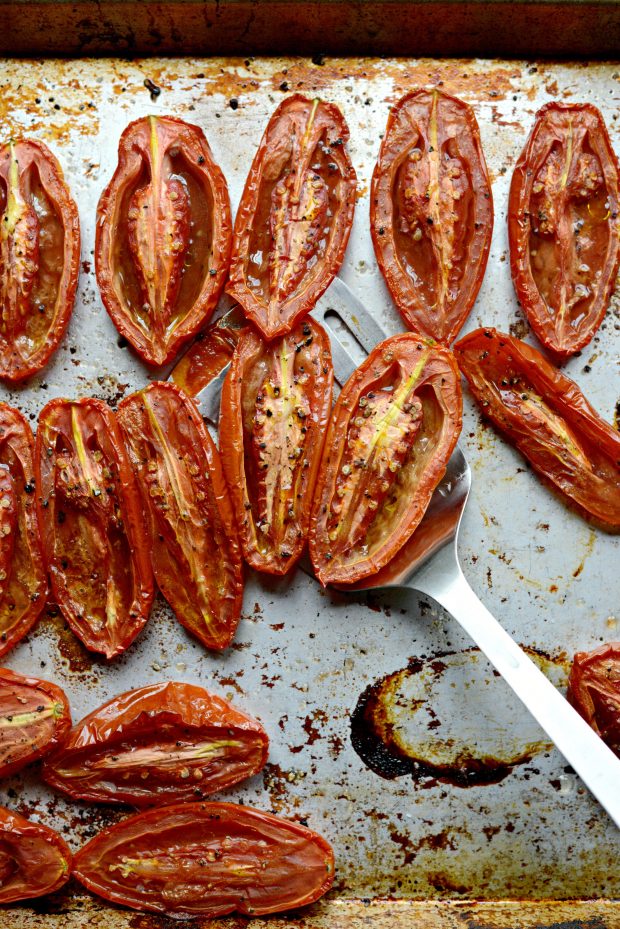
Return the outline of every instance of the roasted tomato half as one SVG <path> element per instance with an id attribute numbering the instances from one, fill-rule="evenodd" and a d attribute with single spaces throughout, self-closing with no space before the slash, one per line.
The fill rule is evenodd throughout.
<path id="1" fill-rule="evenodd" d="M 47 590 L 47 577 L 43 562 L 42 545 L 36 507 L 35 488 L 34 439 L 29 425 L 21 413 L 4 403 L 0 403 L 0 657 L 10 650 L 34 624 L 45 606 Z"/>
<path id="2" fill-rule="evenodd" d="M 193 402 L 174 383 L 156 383 L 125 399 L 119 407 L 118 416 L 141 491 L 150 529 L 149 540 L 153 570 L 157 584 L 182 624 L 210 649 L 223 649 L 230 644 L 238 624 L 243 598 L 243 568 L 236 524 L 218 452 Z"/>
<path id="3" fill-rule="evenodd" d="M 618 166 L 602 116 L 594 106 L 551 102 L 540 110 L 530 137 L 516 165 L 511 184 L 509 203 L 509 235 L 512 276 L 517 296 L 538 339 L 559 358 L 566 358 L 585 346 L 592 338 L 603 318 L 613 291 L 620 261 L 619 175 Z"/>
<path id="4" fill-rule="evenodd" d="M 246 314 L 268 339 L 290 332 L 300 318 L 308 313 L 336 275 L 342 262 L 352 225 L 356 193 L 356 175 L 345 147 L 350 132 L 337 106 L 296 94 L 284 100 L 273 115 L 263 136 L 249 173 L 235 220 L 232 258 L 227 292 L 242 305 Z"/>
<path id="5" fill-rule="evenodd" d="M 461 100 L 435 89 L 415 91 L 404 96 L 391 110 L 372 181 L 371 196 L 371 232 L 377 260 L 393 299 L 407 326 L 420 334 L 448 343 L 454 339 L 471 310 L 481 285 L 487 263 L 493 227 L 493 206 L 491 188 L 474 111 Z"/>
<path id="6" fill-rule="evenodd" d="M 215 917 L 237 912 L 247 915 L 259 915 L 277 912 L 314 902 L 330 888 L 334 875 L 333 850 L 322 837 L 305 827 L 246 806 L 224 803 L 191 803 L 163 807 L 133 816 L 103 831 L 79 851 L 74 862 L 74 874 L 86 887 L 107 899 L 136 909 L 164 913 Z"/>
<path id="7" fill-rule="evenodd" d="M 215 378 L 230 362 L 239 339 L 251 328 L 245 319 L 241 308 L 237 306 L 204 330 L 176 365 L 170 377 L 189 397 L 194 397 Z"/>
<path id="8" fill-rule="evenodd" d="M 33 823 L 4 807 L 0 807 L 0 905 L 33 898 L 54 892 L 67 882 L 71 869 L 71 852 L 59 834 L 45 826 Z"/>
<path id="9" fill-rule="evenodd" d="M 62 689 L 50 682 L 36 678 L 27 677 L 5 668 L 0 668 L 0 777 L 6 777 L 46 754 L 63 742 L 71 726 L 71 719 L 68 701 Z"/>
<path id="10" fill-rule="evenodd" d="M 612 643 L 601 646 L 589 653 L 577 653 L 574 657 L 569 679 L 567 696 L 569 701 L 600 737 L 604 740 L 614 753 L 620 757 L 620 643 Z"/>
<path id="11" fill-rule="evenodd" d="M 39 513 L 45 558 L 49 572 L 53 594 L 68 623 L 87 648 L 111 658 L 125 650 L 137 636 L 149 617 L 154 591 L 154 586 L 139 491 L 115 416 L 104 402 L 91 398 L 75 401 L 56 399 L 46 405 L 39 417 L 36 459 Z"/>
<path id="12" fill-rule="evenodd" d="M 267 761 L 268 737 L 260 723 L 202 687 L 184 683 L 164 682 L 130 691 L 115 698 L 93 712 L 75 726 L 62 746 L 46 762 L 42 775 L 48 783 L 75 798 L 98 802 L 127 803 L 139 807 L 199 799 L 237 783 L 257 773 Z"/>
<path id="13" fill-rule="evenodd" d="M 379 344 L 345 384 L 332 413 L 316 488 L 309 536 L 310 552 L 315 572 L 321 583 L 352 583 L 373 574 L 390 561 L 410 537 L 423 516 L 455 446 L 461 427 L 462 404 L 458 368 L 450 351 L 436 344 L 409 333 L 392 337 Z"/>
<path id="14" fill-rule="evenodd" d="M 131 122 L 121 136 L 117 168 L 98 205 L 95 257 L 96 270 L 102 301 L 117 328 L 146 363 L 160 365 L 172 360 L 182 345 L 198 331 L 213 312 L 227 277 L 232 235 L 230 204 L 225 178 L 215 161 L 202 130 L 177 118 L 152 116 Z"/>
<path id="15" fill-rule="evenodd" d="M 620 434 L 598 416 L 577 385 L 548 362 L 538 351 L 521 341 L 491 329 L 477 329 L 454 346 L 457 360 L 483 413 L 528 460 L 536 472 L 579 513 L 609 531 L 620 531 Z"/>
<path id="16" fill-rule="evenodd" d="M 331 407 L 333 375 L 329 341 L 323 329 L 315 321 L 307 319 L 290 334 L 268 344 L 257 333 L 248 333 L 241 338 L 223 389 L 220 425 L 220 443 L 224 468 L 234 505 L 245 559 L 254 569 L 272 574 L 285 574 L 301 556 L 307 536 L 313 493 Z"/>
<path id="17" fill-rule="evenodd" d="M 61 341 L 72 313 L 79 274 L 80 236 L 78 211 L 63 177 L 62 169 L 54 156 L 43 143 L 32 140 L 19 140 L 0 147 L 0 378 L 16 382 L 41 370 Z"/>

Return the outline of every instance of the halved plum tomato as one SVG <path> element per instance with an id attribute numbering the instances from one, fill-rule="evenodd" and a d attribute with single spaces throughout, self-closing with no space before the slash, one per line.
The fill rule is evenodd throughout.
<path id="1" fill-rule="evenodd" d="M 46 826 L 33 823 L 4 807 L 0 807 L 0 905 L 37 897 L 54 892 L 68 881 L 71 870 L 71 854 L 69 848 L 58 833 Z"/>
<path id="2" fill-rule="evenodd" d="M 540 477 L 581 515 L 609 531 L 620 531 L 620 435 L 594 411 L 577 385 L 548 362 L 537 350 L 517 339 L 490 329 L 478 329 L 459 341 L 454 348 L 458 363 L 482 412 L 527 459 Z"/>
<path id="3" fill-rule="evenodd" d="M 300 94 L 294 94 L 283 101 L 269 121 L 250 170 L 236 216 L 230 274 L 226 292 L 240 303 L 248 317 L 268 340 L 287 333 L 310 311 L 336 275 L 342 262 L 352 225 L 356 194 L 356 175 L 345 147 L 350 132 L 339 109 L 318 99 L 310 100 Z"/>
<path id="4" fill-rule="evenodd" d="M 618 164 L 601 114 L 593 105 L 550 102 L 539 111 L 530 137 L 516 164 L 510 189 L 508 223 L 512 276 L 517 296 L 537 337 L 560 360 L 586 346 L 602 322 L 614 288 L 620 260 L 620 200 Z"/>
<path id="5" fill-rule="evenodd" d="M 487 263 L 493 227 L 493 205 L 491 187 L 474 112 L 466 103 L 437 89 L 406 93 L 391 110 L 372 179 L 371 198 L 371 231 L 376 257 L 393 299 L 407 326 L 420 334 L 448 344 L 454 339 L 471 310 L 481 285 Z"/>
<path id="6" fill-rule="evenodd" d="M 145 389 L 125 399 L 119 406 L 118 416 L 141 492 L 148 523 L 151 560 L 156 582 L 181 623 L 209 649 L 225 649 L 232 640 L 239 620 L 243 597 L 243 567 L 237 529 L 219 455 L 193 402 L 175 384 L 155 382 Z"/>
<path id="7" fill-rule="evenodd" d="M 97 802 L 127 803 L 139 807 L 199 799 L 237 783 L 257 773 L 267 761 L 268 736 L 259 722 L 238 710 L 225 700 L 199 686 L 175 682 L 164 682 L 124 693 L 92 712 L 73 728 L 65 742 L 46 762 L 42 773 L 46 781 L 74 798 Z"/>
<path id="8" fill-rule="evenodd" d="M 154 586 L 139 491 L 115 416 L 103 401 L 90 398 L 75 401 L 56 399 L 47 404 L 40 414 L 36 442 L 36 462 L 39 514 L 45 558 L 55 599 L 69 625 L 87 648 L 111 658 L 125 650 L 139 633 L 149 617 L 154 593 Z"/>
<path id="9" fill-rule="evenodd" d="M 222 392 L 220 439 L 224 469 L 234 506 L 245 559 L 256 570 L 276 575 L 285 574 L 300 557 L 306 541 L 313 495 L 332 399 L 333 371 L 329 342 L 326 333 L 315 320 L 307 319 L 288 335 L 268 344 L 255 332 L 245 334 L 239 342 Z"/>
<path id="10" fill-rule="evenodd" d="M 44 608 L 48 589 L 47 576 L 43 562 L 42 545 L 35 500 L 34 438 L 29 424 L 18 410 L 0 402 L 0 657 L 10 650 L 32 627 Z"/>
<path id="11" fill-rule="evenodd" d="M 228 272 L 232 234 L 230 203 L 225 178 L 215 161 L 202 130 L 171 116 L 146 116 L 129 124 L 119 142 L 118 165 L 98 204 L 95 256 L 96 272 L 102 300 L 117 329 L 126 338 L 145 362 L 159 366 L 171 360 L 183 345 L 204 325 L 216 306 Z"/>
<path id="12" fill-rule="evenodd" d="M 441 479 L 460 432 L 462 409 L 459 372 L 453 357 L 446 348 L 407 332 L 382 341 L 346 382 L 334 408 L 328 430 L 315 493 L 309 537 L 310 553 L 315 572 L 321 583 L 351 584 L 375 573 L 395 556 L 413 533 L 425 513 L 435 487 Z"/>
<path id="13" fill-rule="evenodd" d="M 609 643 L 598 648 L 589 653 L 577 653 L 574 657 L 568 684 L 567 698 L 573 706 L 619 758 L 620 756 L 620 643 Z"/>
<path id="14" fill-rule="evenodd" d="M 334 877 L 334 854 L 326 840 L 308 828 L 247 806 L 226 803 L 204 802 L 162 807 L 132 816 L 103 831 L 80 850 L 74 860 L 74 876 L 92 891 L 111 901 L 137 909 L 161 913 L 216 917 L 235 912 L 256 916 L 278 912 L 314 902 L 330 888 Z"/>
<path id="15" fill-rule="evenodd" d="M 80 254 L 80 233 L 78 212 L 64 179 L 61 167 L 52 153 L 43 143 L 33 140 L 16 140 L 2 146 L 0 152 L 0 377 L 12 382 L 21 380 L 41 370 L 58 347 L 68 324 L 73 308 L 78 279 Z"/>
<path id="16" fill-rule="evenodd" d="M 67 698 L 61 688 L 50 682 L 36 678 L 24 676 L 5 668 L 0 668 L 0 777 L 7 777 L 51 751 L 64 741 L 71 726 L 70 710 Z"/>
<path id="17" fill-rule="evenodd" d="M 239 339 L 251 328 L 244 316 L 240 307 L 236 306 L 205 329 L 176 364 L 170 376 L 173 381 L 190 397 L 194 397 L 218 375 L 230 362 Z"/>

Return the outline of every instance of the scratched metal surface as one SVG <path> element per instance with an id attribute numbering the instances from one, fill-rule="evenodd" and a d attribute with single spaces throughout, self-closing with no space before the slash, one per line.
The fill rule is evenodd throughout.
<path id="1" fill-rule="evenodd" d="M 75 721 L 117 692 L 165 679 L 200 682 L 262 719 L 273 743 L 264 773 L 222 796 L 306 821 L 334 844 L 338 871 L 331 898 L 461 899 L 619 897 L 620 835 L 515 700 L 451 619 L 413 596 L 353 599 L 323 591 L 300 571 L 281 581 L 249 575 L 242 620 L 233 647 L 224 655 L 209 654 L 186 634 L 160 600 L 141 639 L 110 666 L 86 654 L 51 608 L 35 631 L 5 659 L 10 668 L 50 678 L 66 688 Z M 3 62 L 0 68 L 0 122 L 3 138 L 24 133 L 46 141 L 58 155 L 79 206 L 83 237 L 81 286 L 69 331 L 53 361 L 42 374 L 17 391 L 0 387 L 0 397 L 35 417 L 53 396 L 98 395 L 112 404 L 153 377 L 120 342 L 97 294 L 92 259 L 96 200 L 114 169 L 118 136 L 129 120 L 151 113 L 174 114 L 201 125 L 227 177 L 234 210 L 255 148 L 270 114 L 289 89 L 319 94 L 341 106 L 351 129 L 350 151 L 359 177 L 356 221 L 341 275 L 388 331 L 401 328 L 375 264 L 368 228 L 368 188 L 389 105 L 407 88 L 439 82 L 475 106 L 492 180 L 496 219 L 489 265 L 481 293 L 464 331 L 486 323 L 530 337 L 518 310 L 509 275 L 505 211 L 511 169 L 539 106 L 551 99 L 588 100 L 600 106 L 616 147 L 620 151 L 620 75 L 614 64 L 554 65 L 477 61 L 283 60 L 142 60 Z M 463 445 L 473 466 L 473 487 L 462 530 L 461 555 L 466 575 L 477 593 L 519 642 L 539 651 L 543 668 L 563 687 L 567 655 L 617 637 L 620 599 L 619 540 L 590 529 L 544 489 L 513 450 L 483 424 L 466 395 Z M 518 762 L 499 784 L 467 787 L 408 776 L 385 780 L 366 766 L 351 745 L 350 716 L 365 688 L 391 674 L 399 680 L 387 711 L 410 749 L 448 757 L 461 752 L 511 761 L 529 744 L 531 759 Z M 68 802 L 44 787 L 34 769 L 1 785 L 0 802 L 60 830 L 74 848 L 121 813 Z M 600 413 L 611 421 L 619 395 L 620 318 L 617 298 L 593 343 L 566 367 Z M 446 652 L 456 653 L 446 664 L 426 665 L 423 682 L 403 671 L 411 658 L 429 658 Z M 17 908 L 1 925 L 34 925 L 49 904 L 42 900 L 35 908 Z M 61 912 L 69 913 L 81 904 L 78 891 L 61 893 Z M 143 82 L 148 78 L 162 91 L 153 100 Z"/>

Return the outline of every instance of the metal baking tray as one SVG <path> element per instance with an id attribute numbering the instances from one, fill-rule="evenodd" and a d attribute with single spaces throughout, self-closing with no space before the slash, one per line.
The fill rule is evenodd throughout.
<path id="1" fill-rule="evenodd" d="M 248 573 L 243 617 L 234 644 L 224 655 L 209 653 L 187 635 L 160 599 L 138 642 L 110 665 L 85 651 L 51 604 L 36 628 L 5 660 L 8 667 L 54 680 L 67 690 L 75 721 L 113 695 L 136 686 L 168 679 L 199 682 L 263 720 L 273 742 L 265 772 L 222 796 L 306 822 L 333 842 L 337 861 L 336 883 L 327 898 L 302 913 L 268 920 L 222 919 L 218 927 L 461 927 L 620 925 L 620 834 L 509 691 L 448 615 L 418 596 L 350 596 L 324 591 L 300 570 L 280 581 Z M 386 329 L 402 328 L 376 266 L 369 233 L 368 186 L 390 104 L 409 88 L 438 84 L 474 105 L 492 180 L 496 217 L 487 276 L 464 332 L 486 323 L 531 339 L 510 281 L 505 214 L 510 173 L 539 107 L 549 100 L 589 100 L 599 106 L 620 152 L 620 67 L 611 63 L 552 64 L 533 61 L 317 58 L 219 58 L 4 60 L 0 66 L 2 138 L 24 133 L 45 141 L 59 157 L 79 206 L 83 238 L 79 294 L 67 336 L 48 368 L 19 389 L 0 388 L 0 396 L 35 420 L 42 406 L 55 395 L 101 397 L 112 405 L 154 377 L 125 346 L 102 308 L 92 268 L 96 201 L 115 167 L 118 136 L 129 121 L 149 113 L 170 113 L 201 125 L 228 180 L 234 210 L 256 147 L 272 110 L 290 90 L 319 95 L 341 106 L 351 128 L 350 152 L 360 181 L 355 223 L 341 275 Z M 473 466 L 473 487 L 461 535 L 461 556 L 466 576 L 482 600 L 561 688 L 571 655 L 620 636 L 620 539 L 592 530 L 544 489 L 520 457 L 480 417 L 466 393 L 462 444 Z M 111 907 L 72 884 L 58 894 L 0 912 L 2 929 L 173 926 L 173 921 Z M 124 814 L 113 808 L 68 802 L 42 785 L 34 768 L 1 784 L 0 803 L 60 830 L 74 848 Z M 593 343 L 565 366 L 604 418 L 619 416 L 620 305 L 617 294 Z M 371 716 L 400 744 L 402 758 L 389 765 L 367 721 Z M 478 762 L 497 776 L 462 777 Z"/>

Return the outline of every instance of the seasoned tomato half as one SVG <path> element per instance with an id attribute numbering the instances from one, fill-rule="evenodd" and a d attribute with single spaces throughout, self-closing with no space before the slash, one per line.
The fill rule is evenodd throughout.
<path id="1" fill-rule="evenodd" d="M 245 334 L 239 342 L 222 394 L 220 437 L 223 464 L 235 509 L 245 559 L 254 569 L 272 574 L 284 574 L 295 564 L 305 546 L 315 483 L 331 408 L 333 373 L 329 341 L 323 329 L 309 318 L 289 334 L 269 343 L 253 332 Z"/>
<path id="2" fill-rule="evenodd" d="M 315 901 L 331 887 L 334 875 L 333 850 L 322 837 L 305 827 L 247 806 L 213 802 L 182 804 L 163 807 L 133 816 L 103 831 L 79 851 L 74 862 L 74 875 L 89 889 L 109 900 L 137 909 L 163 913 L 214 917 L 236 912 L 257 916 L 293 908 Z"/>
<path id="3" fill-rule="evenodd" d="M 175 384 L 155 382 L 144 390 L 125 399 L 119 406 L 118 415 L 141 492 L 149 526 L 149 541 L 153 571 L 158 585 L 182 624 L 209 648 L 224 649 L 232 640 L 240 617 L 243 595 L 243 568 L 236 524 L 218 452 L 194 403 Z"/>
<path id="4" fill-rule="evenodd" d="M 71 852 L 59 834 L 45 826 L 33 823 L 4 807 L 0 807 L 0 905 L 37 897 L 54 892 L 68 881 L 71 869 Z"/>
<path id="5" fill-rule="evenodd" d="M 239 339 L 251 328 L 247 322 L 240 307 L 237 306 L 205 329 L 178 362 L 170 375 L 172 380 L 190 397 L 194 397 L 216 377 L 230 362 Z"/>
<path id="6" fill-rule="evenodd" d="M 249 172 L 235 221 L 233 251 L 227 292 L 240 303 L 246 314 L 268 340 L 291 331 L 299 319 L 308 313 L 336 275 L 342 262 L 352 225 L 356 193 L 356 175 L 345 147 L 350 134 L 340 110 L 334 105 L 295 94 L 282 102 L 268 124 Z"/>
<path id="7" fill-rule="evenodd" d="M 62 689 L 50 682 L 36 678 L 24 676 L 5 668 L 0 668 L 0 777 L 6 777 L 46 754 L 63 742 L 71 726 L 71 719 L 68 701 Z"/>
<path id="8" fill-rule="evenodd" d="M 553 366 L 535 349 L 519 340 L 491 329 L 477 329 L 454 346 L 457 360 L 483 413 L 528 460 L 540 477 L 556 491 L 581 515 L 610 531 L 620 531 L 620 434 L 601 418 L 590 405 L 577 385 Z"/>
<path id="9" fill-rule="evenodd" d="M 512 276 L 517 296 L 538 339 L 559 358 L 566 358 L 585 346 L 592 338 L 603 318 L 613 291 L 620 261 L 620 200 L 618 164 L 601 114 L 593 105 L 550 102 L 540 110 L 530 137 L 516 165 L 511 184 L 509 203 L 509 237 Z"/>
<path id="10" fill-rule="evenodd" d="M 127 803 L 140 807 L 200 799 L 252 776 L 265 765 L 268 751 L 268 736 L 259 722 L 238 710 L 225 700 L 198 686 L 174 682 L 164 682 L 130 691 L 115 698 L 91 713 L 73 728 L 63 745 L 46 762 L 42 773 L 46 781 L 74 798 L 97 802 Z"/>
<path id="11" fill-rule="evenodd" d="M 567 696 L 569 701 L 594 730 L 620 758 L 620 643 L 611 643 L 602 646 L 589 653 L 577 653 L 574 657 L 569 679 Z"/>
<path id="12" fill-rule="evenodd" d="M 16 382 L 41 370 L 58 347 L 68 324 L 73 308 L 78 279 L 80 255 L 80 233 L 78 211 L 65 182 L 59 162 L 43 143 L 32 140 L 17 140 L 0 147 L 0 378 Z"/>
<path id="13" fill-rule="evenodd" d="M 436 89 L 414 91 L 403 96 L 391 110 L 372 181 L 371 196 L 371 232 L 377 260 L 393 299 L 407 326 L 420 334 L 448 343 L 454 339 L 471 310 L 481 285 L 487 263 L 493 227 L 493 206 L 491 188 L 474 111 L 461 100 Z"/>
<path id="14" fill-rule="evenodd" d="M 116 170 L 98 205 L 95 256 L 96 272 L 102 300 L 117 329 L 148 364 L 161 365 L 173 359 L 182 345 L 200 329 L 215 308 L 226 279 L 230 256 L 232 229 L 229 198 L 225 178 L 215 161 L 202 130 L 175 117 L 149 116 L 130 123 L 121 136 Z"/>
<path id="15" fill-rule="evenodd" d="M 352 583 L 373 574 L 390 561 L 416 529 L 443 474 L 460 432 L 462 408 L 459 373 L 454 358 L 447 349 L 409 333 L 390 338 L 379 344 L 345 384 L 332 413 L 315 492 L 309 537 L 311 560 L 320 583 Z"/>
<path id="16" fill-rule="evenodd" d="M 154 591 L 153 579 L 139 493 L 119 427 L 111 410 L 101 401 L 91 398 L 74 401 L 55 399 L 45 406 L 39 417 L 36 459 L 39 513 L 45 558 L 49 572 L 53 594 L 68 623 L 87 648 L 111 658 L 125 650 L 137 636 L 149 617 Z"/>

